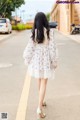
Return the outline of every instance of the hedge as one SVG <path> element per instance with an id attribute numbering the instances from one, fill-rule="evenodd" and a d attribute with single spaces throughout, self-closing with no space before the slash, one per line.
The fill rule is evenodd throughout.
<path id="1" fill-rule="evenodd" d="M 27 29 L 32 29 L 33 26 L 32 25 L 24 24 L 18 23 L 20 24 L 14 25 L 12 25 L 12 29 L 15 30 L 19 30 L 19 31 Z"/>

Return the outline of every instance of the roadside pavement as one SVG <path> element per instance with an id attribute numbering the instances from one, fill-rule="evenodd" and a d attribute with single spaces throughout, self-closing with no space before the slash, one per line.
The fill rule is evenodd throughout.
<path id="1" fill-rule="evenodd" d="M 65 35 L 61 32 L 56 29 L 55 30 L 56 32 L 60 32 L 63 36 L 65 36 L 78 43 L 80 43 L 80 34 L 70 35 L 66 35 L 65 33 Z"/>
<path id="2" fill-rule="evenodd" d="M 76 42 L 80 43 L 80 34 L 77 34 L 73 35 L 67 35 L 67 37 L 68 37 L 75 41 Z"/>

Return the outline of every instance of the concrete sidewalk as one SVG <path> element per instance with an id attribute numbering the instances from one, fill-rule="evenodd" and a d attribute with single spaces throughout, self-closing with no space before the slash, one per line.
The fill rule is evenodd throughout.
<path id="1" fill-rule="evenodd" d="M 55 30 L 54 36 L 58 46 L 59 52 L 59 56 L 58 67 L 56 71 L 55 80 L 53 80 L 53 78 L 48 80 L 46 95 L 47 108 L 44 108 L 44 110 L 47 116 L 44 120 L 80 120 L 80 54 L 80 44 L 79 44 L 75 42 L 71 39 L 63 35 L 56 31 Z M 24 120 L 37 120 L 36 115 L 36 111 L 38 103 L 38 93 L 37 80 L 36 80 L 32 78 L 30 88 L 29 96 L 28 100 L 28 104 L 26 112 L 26 119 Z"/>
<path id="2" fill-rule="evenodd" d="M 69 39 L 74 41 L 78 43 L 80 43 L 80 34 L 70 35 L 66 35 L 65 33 L 65 35 L 61 32 L 56 29 L 53 31 L 58 32 L 64 36 L 69 38 Z"/>
<path id="3" fill-rule="evenodd" d="M 67 35 L 67 37 L 68 37 L 75 41 L 76 42 L 80 43 L 80 34 L 75 34 L 77 35 Z"/>

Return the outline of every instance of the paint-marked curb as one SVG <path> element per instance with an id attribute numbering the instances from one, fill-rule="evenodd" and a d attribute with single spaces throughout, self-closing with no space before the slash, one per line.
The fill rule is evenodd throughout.
<path id="1" fill-rule="evenodd" d="M 30 86 L 31 78 L 28 73 L 27 71 L 27 73 L 24 84 L 21 96 L 18 108 L 16 118 L 16 120 L 25 120 L 26 114 L 27 105 L 28 101 L 29 92 Z"/>

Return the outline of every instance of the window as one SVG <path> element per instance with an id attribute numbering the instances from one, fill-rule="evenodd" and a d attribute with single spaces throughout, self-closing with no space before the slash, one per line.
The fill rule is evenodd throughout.
<path id="1" fill-rule="evenodd" d="M 0 19 L 0 23 L 6 23 L 6 19 Z"/>

